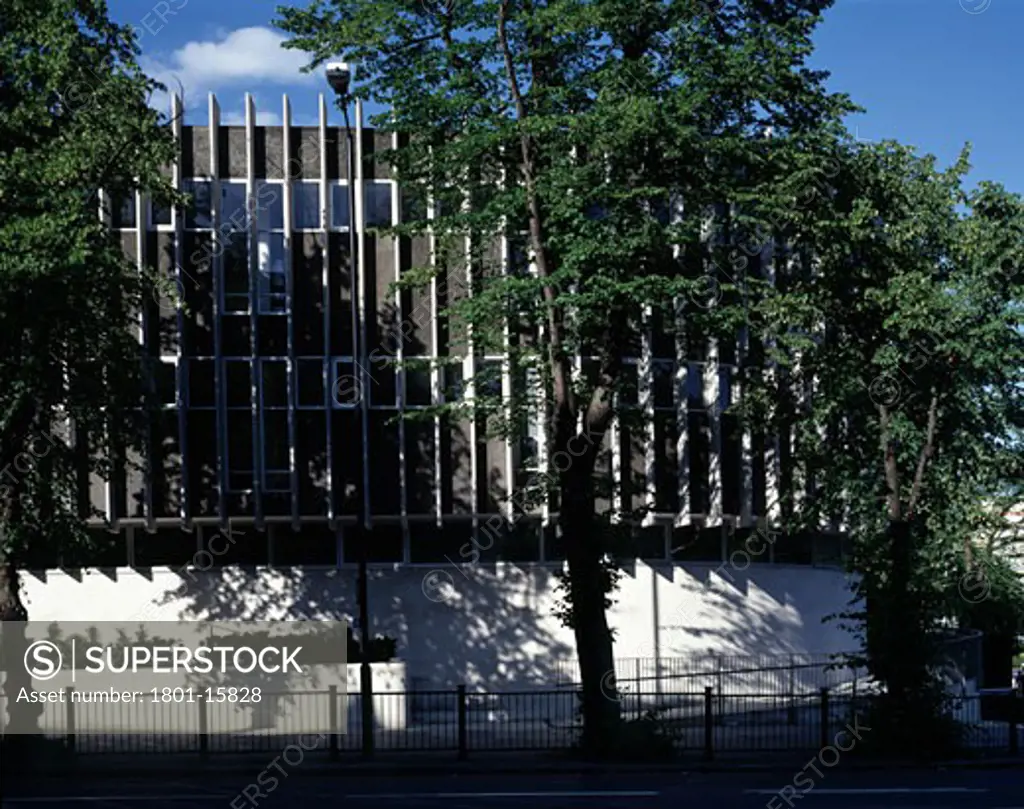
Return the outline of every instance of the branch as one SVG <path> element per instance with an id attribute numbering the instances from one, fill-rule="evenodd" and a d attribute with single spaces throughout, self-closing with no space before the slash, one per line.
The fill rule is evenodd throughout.
<path id="1" fill-rule="evenodd" d="M 555 290 L 550 281 L 551 269 L 545 244 L 543 222 L 537 193 L 532 138 L 524 127 L 520 129 L 521 171 L 523 176 L 529 214 L 530 241 L 539 278 L 545 279 L 543 291 L 547 314 L 549 361 L 552 369 L 555 409 L 555 444 L 560 449 L 575 430 L 576 406 L 570 382 L 571 375 L 568 360 L 564 353 L 560 320 L 557 315 Z M 497 36 L 503 56 L 507 82 L 515 107 L 517 120 L 521 125 L 526 121 L 528 114 L 508 40 L 506 25 L 509 0 L 502 0 L 498 8 Z"/>
<path id="2" fill-rule="evenodd" d="M 936 429 L 937 417 L 938 394 L 934 391 L 930 402 L 928 414 L 928 421 L 925 444 L 919 457 L 911 492 L 907 512 L 907 520 L 912 519 L 915 506 L 920 496 L 925 468 L 934 451 L 934 437 Z"/>
<path id="3" fill-rule="evenodd" d="M 881 440 L 881 446 L 883 451 L 885 476 L 889 492 L 888 497 L 889 519 L 896 521 L 900 519 L 901 505 L 899 485 L 899 474 L 895 448 L 891 442 L 889 415 L 888 407 L 884 405 L 879 405 L 879 409 Z"/>

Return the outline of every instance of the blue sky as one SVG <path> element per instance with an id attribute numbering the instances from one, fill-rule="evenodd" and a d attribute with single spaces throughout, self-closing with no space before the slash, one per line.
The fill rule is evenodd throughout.
<path id="1" fill-rule="evenodd" d="M 1024 194 L 1024 161 L 1020 160 L 1024 117 L 1024 55 L 1018 38 L 1024 29 L 1024 0 L 837 0 L 816 35 L 818 48 L 812 64 L 832 72 L 831 89 L 848 92 L 868 112 L 850 119 L 850 129 L 865 140 L 895 139 L 936 155 L 944 166 L 953 160 L 967 140 L 973 144 L 971 180 L 987 179 L 1002 182 L 1010 189 Z M 270 28 L 278 0 L 108 0 L 113 18 L 137 26 L 146 69 L 158 76 L 174 75 L 186 89 L 187 123 L 206 123 L 206 93 L 216 91 L 225 122 L 242 121 L 244 92 L 254 93 L 260 123 L 279 124 L 282 93 L 290 95 L 294 123 L 313 124 L 317 116 L 317 94 L 324 89 L 319 77 L 299 75 L 302 55 L 280 49 L 281 35 Z"/>

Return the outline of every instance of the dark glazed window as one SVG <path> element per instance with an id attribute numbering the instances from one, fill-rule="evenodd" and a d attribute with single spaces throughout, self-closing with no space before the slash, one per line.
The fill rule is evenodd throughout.
<path id="1" fill-rule="evenodd" d="M 366 227 L 388 227 L 392 225 L 392 187 L 390 183 L 366 183 L 364 194 L 364 214 Z"/>
<path id="2" fill-rule="evenodd" d="M 191 196 L 191 200 L 186 209 L 185 227 L 191 229 L 206 229 L 212 227 L 211 185 L 210 181 L 194 180 L 188 180 L 183 183 L 183 191 Z"/>

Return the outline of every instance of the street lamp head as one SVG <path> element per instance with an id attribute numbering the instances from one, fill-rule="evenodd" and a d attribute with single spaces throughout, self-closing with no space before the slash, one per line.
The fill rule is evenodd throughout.
<path id="1" fill-rule="evenodd" d="M 351 85 L 352 76 L 354 71 L 347 63 L 341 62 L 331 62 L 326 65 L 325 73 L 328 83 L 338 96 L 347 96 Z"/>

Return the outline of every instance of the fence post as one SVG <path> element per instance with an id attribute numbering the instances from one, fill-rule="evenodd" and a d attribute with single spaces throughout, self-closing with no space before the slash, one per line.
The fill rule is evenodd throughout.
<path id="1" fill-rule="evenodd" d="M 463 683 L 457 686 L 457 719 L 458 749 L 458 760 L 465 761 L 468 757 L 467 718 L 467 710 L 466 687 Z"/>
<path id="2" fill-rule="evenodd" d="M 68 686 L 64 688 L 66 704 L 66 747 L 71 753 L 75 753 L 76 743 L 76 720 L 73 697 L 75 690 L 73 686 Z"/>
<path id="3" fill-rule="evenodd" d="M 208 753 L 209 747 L 208 708 L 207 702 L 203 699 L 199 699 L 198 704 L 198 712 L 199 744 L 200 754 L 204 756 Z"/>
<path id="4" fill-rule="evenodd" d="M 704 757 L 706 761 L 711 761 L 714 755 L 713 744 L 714 728 L 713 703 L 713 688 L 706 685 L 704 695 Z"/>
<path id="5" fill-rule="evenodd" d="M 635 678 L 635 692 L 637 704 L 637 720 L 641 719 L 642 715 L 641 682 L 641 658 L 634 658 Z"/>
<path id="6" fill-rule="evenodd" d="M 795 655 L 790 654 L 789 691 L 789 708 L 787 714 L 789 725 L 796 725 L 798 721 L 797 716 L 796 701 L 795 670 L 796 664 L 795 659 Z"/>
<path id="7" fill-rule="evenodd" d="M 331 759 L 337 759 L 340 753 L 339 736 L 339 713 L 338 690 L 336 685 L 329 685 L 329 708 L 330 714 L 329 737 L 329 751 Z"/>
<path id="8" fill-rule="evenodd" d="M 720 656 L 716 658 L 717 662 L 717 687 L 719 698 L 718 722 L 724 721 L 725 711 L 724 678 L 723 670 L 724 668 L 724 659 Z"/>
<path id="9" fill-rule="evenodd" d="M 822 749 L 829 746 L 829 729 L 830 721 L 829 698 L 829 692 L 827 687 L 822 687 L 820 693 L 820 746 Z"/>
<path id="10" fill-rule="evenodd" d="M 1018 712 L 1021 708 L 1022 702 L 1021 698 L 1017 692 L 1011 692 L 1009 719 L 1009 750 L 1011 754 L 1016 755 L 1019 751 L 1018 724 Z"/>

